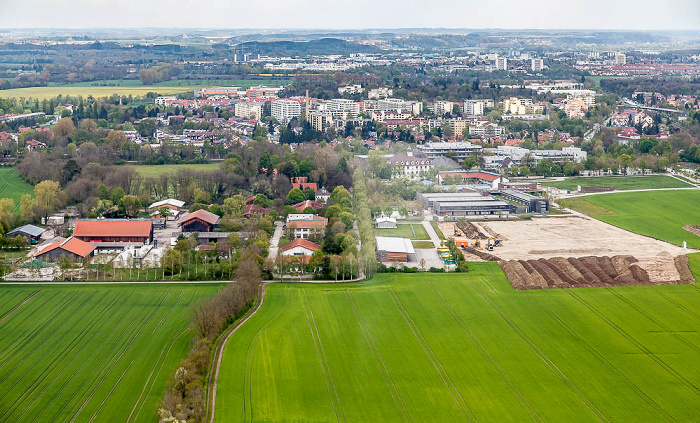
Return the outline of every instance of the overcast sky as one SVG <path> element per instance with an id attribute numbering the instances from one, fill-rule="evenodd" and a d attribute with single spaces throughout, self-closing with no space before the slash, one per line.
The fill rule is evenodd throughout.
<path id="1" fill-rule="evenodd" d="M 621 29 L 700 29 L 700 0 L 503 0 L 499 1 L 477 0 L 73 0 L 66 1 L 48 0 L 0 0 L 0 28 L 30 28 L 155 27 L 212 28 L 329 28 L 338 29 L 442 27 L 447 28 Z"/>

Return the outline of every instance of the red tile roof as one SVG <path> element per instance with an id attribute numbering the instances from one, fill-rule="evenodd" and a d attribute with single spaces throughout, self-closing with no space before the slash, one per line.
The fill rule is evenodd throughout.
<path id="1" fill-rule="evenodd" d="M 295 240 L 279 246 L 279 253 L 289 250 L 298 246 L 314 251 L 317 251 L 321 249 L 319 245 L 310 241 L 303 239 L 295 239 Z"/>
<path id="2" fill-rule="evenodd" d="M 77 221 L 73 232 L 73 236 L 80 237 L 113 237 L 122 236 L 145 237 L 149 237 L 152 230 L 152 221 L 131 221 L 126 220 L 122 221 Z"/>
<path id="3" fill-rule="evenodd" d="M 35 256 L 39 257 L 44 254 L 59 248 L 77 255 L 81 257 L 86 257 L 94 251 L 96 247 L 90 243 L 82 241 L 76 238 L 70 237 L 68 239 L 54 243 L 45 248 Z"/>
<path id="4" fill-rule="evenodd" d="M 201 220 L 212 225 L 216 225 L 219 220 L 219 216 L 213 213 L 207 211 L 203 209 L 199 209 L 182 217 L 178 224 L 181 225 L 191 220 L 196 218 Z"/>
<path id="5" fill-rule="evenodd" d="M 300 202 L 291 206 L 292 207 L 301 213 L 305 208 L 310 207 L 316 209 L 320 209 L 324 206 L 314 201 L 309 200 L 305 200 L 305 201 Z"/>

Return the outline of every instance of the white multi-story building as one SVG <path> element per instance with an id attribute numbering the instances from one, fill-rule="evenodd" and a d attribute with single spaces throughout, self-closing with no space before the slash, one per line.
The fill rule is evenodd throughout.
<path id="1" fill-rule="evenodd" d="M 412 115 L 419 115 L 422 111 L 422 102 L 413 101 L 407 101 L 402 99 L 392 98 L 388 98 L 386 99 L 381 99 L 377 101 L 377 106 L 378 110 L 405 110 L 409 111 Z"/>
<path id="2" fill-rule="evenodd" d="M 532 58 L 531 61 L 531 70 L 534 72 L 541 72 L 544 66 L 544 62 L 543 59 L 539 58 Z"/>
<path id="3" fill-rule="evenodd" d="M 155 104 L 158 105 L 166 106 L 167 105 L 171 102 L 173 102 L 177 100 L 176 97 L 157 97 L 155 100 Z"/>
<path id="4" fill-rule="evenodd" d="M 434 114 L 439 115 L 443 115 L 447 113 L 451 113 L 453 110 L 454 103 L 450 101 L 445 101 L 437 100 L 432 104 L 431 110 Z"/>
<path id="5" fill-rule="evenodd" d="M 246 119 L 251 119 L 260 120 L 262 116 L 263 107 L 263 103 L 251 102 L 240 102 L 235 104 L 234 111 L 234 116 Z"/>
<path id="6" fill-rule="evenodd" d="M 494 123 L 490 122 L 486 120 L 479 120 L 469 125 L 469 134 L 473 135 L 491 137 L 496 136 L 500 136 L 505 134 L 505 128 Z"/>
<path id="7" fill-rule="evenodd" d="M 479 116 L 483 115 L 486 104 L 484 100 L 465 100 L 463 104 L 462 113 L 473 116 Z"/>
<path id="8" fill-rule="evenodd" d="M 496 69 L 499 70 L 503 70 L 507 71 L 508 67 L 508 59 L 505 57 L 496 57 L 495 64 L 496 62 Z"/>
<path id="9" fill-rule="evenodd" d="M 522 98 L 510 97 L 512 98 L 505 99 L 503 103 L 503 113 L 508 113 L 512 115 L 540 114 L 544 111 L 544 107 L 533 103 L 532 99 L 526 98 Z"/>
<path id="10" fill-rule="evenodd" d="M 338 88 L 338 91 L 341 95 L 346 93 L 351 94 L 361 94 L 364 90 L 361 85 L 357 84 L 358 85 L 352 85 L 342 86 Z"/>
<path id="11" fill-rule="evenodd" d="M 367 95 L 369 99 L 377 99 L 390 97 L 390 96 L 394 94 L 392 89 L 383 87 L 378 87 L 380 88 L 369 89 Z"/>
<path id="12" fill-rule="evenodd" d="M 626 55 L 623 53 L 618 53 L 620 52 L 616 53 L 615 52 L 614 61 L 615 65 L 625 65 L 626 63 Z"/>
<path id="13" fill-rule="evenodd" d="M 411 149 L 405 153 L 398 153 L 388 160 L 393 167 L 392 178 L 394 177 L 405 178 L 411 180 L 419 180 L 425 176 L 432 166 L 432 160 L 423 153 L 416 153 L 415 155 Z"/>
<path id="14" fill-rule="evenodd" d="M 276 100 L 271 102 L 271 114 L 276 120 L 282 124 L 286 124 L 292 119 L 301 115 L 301 105 L 298 101 L 290 100 L 282 99 L 284 100 Z"/>
<path id="15" fill-rule="evenodd" d="M 357 117 L 360 113 L 360 104 L 351 100 L 347 99 L 332 99 L 325 103 L 328 111 L 332 114 L 334 119 L 344 120 L 350 117 Z"/>
<path id="16" fill-rule="evenodd" d="M 477 154 L 482 150 L 482 146 L 466 141 L 461 142 L 428 142 L 418 147 L 428 158 L 443 157 L 450 153 L 451 156 L 454 156 L 454 160 L 460 163 L 464 161 L 468 156 Z"/>

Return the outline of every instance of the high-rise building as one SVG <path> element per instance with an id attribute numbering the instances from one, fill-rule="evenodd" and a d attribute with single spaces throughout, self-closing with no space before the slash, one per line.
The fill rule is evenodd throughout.
<path id="1" fill-rule="evenodd" d="M 543 59 L 539 58 L 535 58 L 531 59 L 531 70 L 534 72 L 540 72 L 543 68 Z"/>
<path id="2" fill-rule="evenodd" d="M 497 57 L 496 60 L 496 69 L 499 70 L 506 70 L 507 72 L 508 66 L 508 59 L 505 57 Z"/>
<path id="3" fill-rule="evenodd" d="M 271 102 L 271 114 L 276 120 L 282 124 L 286 124 L 295 117 L 301 116 L 301 105 L 299 102 L 292 100 L 288 100 L 276 100 Z"/>
<path id="4" fill-rule="evenodd" d="M 625 65 L 626 63 L 626 55 L 618 52 L 619 53 L 615 53 L 614 60 L 616 65 Z"/>
<path id="5" fill-rule="evenodd" d="M 479 116 L 484 114 L 485 101 L 481 100 L 465 100 L 463 104 L 463 113 L 473 116 Z"/>

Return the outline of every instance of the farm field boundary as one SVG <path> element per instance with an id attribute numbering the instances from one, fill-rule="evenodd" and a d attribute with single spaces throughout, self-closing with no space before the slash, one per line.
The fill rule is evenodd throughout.
<path id="1" fill-rule="evenodd" d="M 700 376 L 700 370 L 685 364 L 700 357 L 693 340 L 700 322 L 693 310 L 700 306 L 696 285 L 673 285 L 550 290 L 515 291 L 495 263 L 472 263 L 468 274 L 380 274 L 370 281 L 343 285 L 313 284 L 271 284 L 266 287 L 266 298 L 259 311 L 233 333 L 223 351 L 216 398 L 216 421 L 332 421 L 526 421 L 693 421 L 700 403 L 700 393 L 691 382 Z M 698 257 L 691 256 L 691 268 L 698 273 Z"/>

